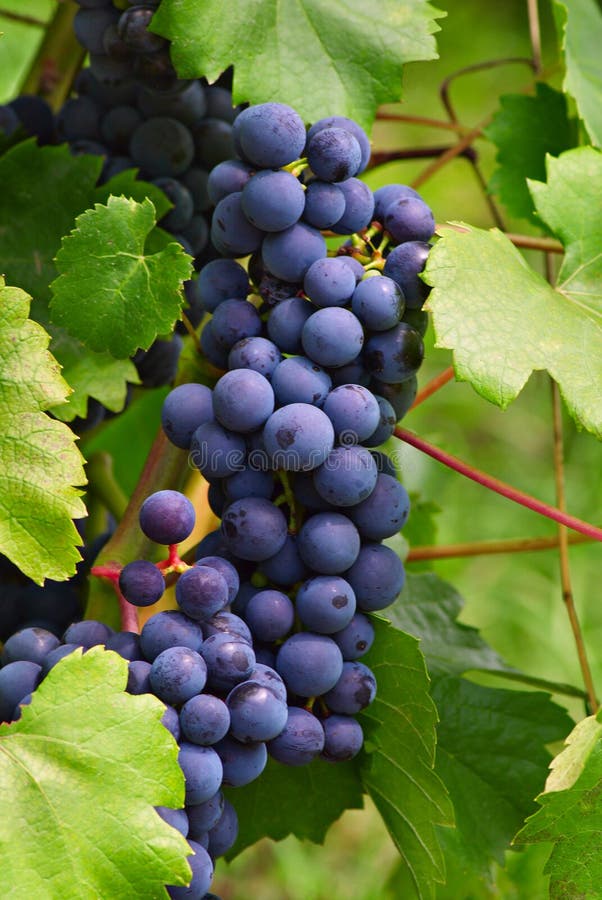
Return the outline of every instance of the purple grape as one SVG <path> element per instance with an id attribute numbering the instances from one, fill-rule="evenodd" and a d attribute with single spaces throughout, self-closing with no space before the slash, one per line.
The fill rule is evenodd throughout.
<path id="1" fill-rule="evenodd" d="M 292 693 L 302 697 L 320 696 L 333 687 L 338 680 L 342 671 L 342 658 L 340 650 L 334 641 L 325 635 L 306 632 L 300 632 L 287 639 L 279 650 L 276 662 L 276 669 L 283 679 L 287 687 Z"/>
<path id="2" fill-rule="evenodd" d="M 298 536 L 298 547 L 299 555 L 306 565 L 321 575 L 334 575 L 343 572 L 351 566 L 359 554 L 360 546 L 360 537 L 357 529 L 349 518 L 336 512 L 321 512 L 307 518 L 302 526 Z"/>
<path id="3" fill-rule="evenodd" d="M 203 690 L 207 679 L 207 667 L 201 655 L 188 647 L 176 646 L 162 651 L 155 659 L 152 664 L 150 674 L 150 681 L 153 692 L 162 700 L 170 705 L 179 706 Z"/>
<path id="4" fill-rule="evenodd" d="M 225 607 L 229 601 L 229 592 L 228 585 L 224 577 L 214 568 L 196 563 L 193 567 L 181 574 L 176 585 L 176 600 L 183 613 L 196 621 L 205 621 Z"/>
<path id="5" fill-rule="evenodd" d="M 253 634 L 257 640 L 268 643 L 284 638 L 290 631 L 294 623 L 295 611 L 291 600 L 287 595 L 279 591 L 271 589 L 259 591 L 250 598 L 245 610 L 245 618 Z"/>
<path id="6" fill-rule="evenodd" d="M 356 603 L 354 592 L 348 582 L 337 576 L 317 576 L 302 584 L 296 596 L 296 610 L 303 624 L 309 629 L 319 634 L 332 634 L 347 626 L 355 613 Z"/>
<path id="7" fill-rule="evenodd" d="M 228 695 L 226 702 L 229 710 L 231 723 L 230 732 L 233 738 L 246 744 L 261 741 L 271 740 L 281 733 L 287 722 L 288 710 L 286 703 L 279 699 L 269 688 L 254 681 L 247 681 L 237 685 Z"/>
<path id="8" fill-rule="evenodd" d="M 170 442 L 183 449 L 189 449 L 193 433 L 202 424 L 213 418 L 212 391 L 203 384 L 187 383 L 175 387 L 164 400 L 161 415 L 162 427 Z"/>
<path id="9" fill-rule="evenodd" d="M 351 661 L 361 657 L 370 649 L 374 640 L 374 629 L 369 619 L 363 614 L 358 612 L 353 617 L 349 624 L 342 630 L 331 635 L 333 639 L 339 647 L 345 661 Z"/>
<path id="10" fill-rule="evenodd" d="M 180 712 L 180 726 L 185 739 L 195 744 L 206 746 L 213 745 L 222 739 L 227 733 L 230 726 L 230 715 L 227 705 L 220 699 L 208 694 L 200 694 L 191 698 L 184 703 Z"/>
<path id="11" fill-rule="evenodd" d="M 285 542 L 287 534 L 287 521 L 282 511 L 268 500 L 253 497 L 236 501 L 229 506 L 222 519 L 222 532 L 227 545 L 235 555 L 245 560 L 260 561 L 269 558 L 279 551 Z"/>
<path id="12" fill-rule="evenodd" d="M 121 571 L 119 577 L 119 587 L 122 594 L 129 603 L 139 607 L 145 607 L 156 603 L 164 593 L 165 587 L 165 580 L 163 574 L 154 563 L 144 560 L 135 560 L 124 567 Z"/>
<path id="13" fill-rule="evenodd" d="M 194 805 L 205 802 L 213 797 L 221 787 L 223 771 L 220 758 L 213 748 L 204 747 L 187 742 L 181 742 L 178 760 L 183 771 L 186 783 L 186 805 Z"/>
<path id="14" fill-rule="evenodd" d="M 151 540 L 157 543 L 166 545 L 177 544 L 186 539 L 191 533 L 195 523 L 195 514 L 194 507 L 188 498 L 180 492 L 171 490 L 164 490 L 155 493 L 146 498 L 140 509 L 139 516 L 140 526 L 144 534 Z"/>
<path id="15" fill-rule="evenodd" d="M 265 424 L 263 435 L 267 453 L 273 466 L 288 471 L 308 471 L 316 468 L 322 464 L 328 456 L 334 446 L 334 431 L 328 417 L 317 407 L 304 403 L 293 403 L 279 409 L 272 414 Z"/>
<path id="16" fill-rule="evenodd" d="M 344 662 L 341 677 L 333 688 L 324 695 L 324 701 L 333 712 L 346 715 L 354 715 L 372 703 L 376 693 L 376 680 L 371 670 L 361 662 Z"/>
<path id="17" fill-rule="evenodd" d="M 363 731 L 361 726 L 352 716 L 332 715 L 322 721 L 325 736 L 324 747 L 321 756 L 329 762 L 339 762 L 351 759 L 357 755 L 363 746 Z"/>
<path id="18" fill-rule="evenodd" d="M 269 743 L 268 749 L 271 756 L 279 762 L 291 766 L 298 766 L 308 764 L 323 751 L 325 739 L 323 727 L 317 718 L 311 713 L 304 709 L 291 706 L 286 727 L 280 735 Z"/>

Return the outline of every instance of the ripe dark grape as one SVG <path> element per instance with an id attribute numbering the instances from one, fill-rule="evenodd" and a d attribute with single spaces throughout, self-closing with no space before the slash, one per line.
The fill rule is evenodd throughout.
<path id="1" fill-rule="evenodd" d="M 195 521 L 195 511 L 193 506 L 186 496 L 176 491 L 164 490 L 155 493 L 148 497 L 142 504 L 139 515 L 140 526 L 145 535 L 151 540 L 161 544 L 176 544 L 186 539 L 192 531 Z"/>
<path id="2" fill-rule="evenodd" d="M 276 668 L 290 691 L 302 697 L 319 696 L 334 687 L 341 675 L 343 662 L 340 650 L 334 641 L 325 635 L 306 632 L 300 632 L 287 639 L 279 649 L 276 661 Z"/>
<path id="3" fill-rule="evenodd" d="M 318 719 L 307 710 L 297 707 L 290 707 L 287 723 L 282 733 L 276 738 L 269 742 L 269 752 L 272 757 L 283 764 L 291 766 L 307 765 L 323 751 L 325 741 L 324 730 Z"/>
<path id="4" fill-rule="evenodd" d="M 290 107 L 280 103 L 265 103 L 250 107 L 239 114 L 235 123 L 236 138 L 245 158 L 257 166 L 264 168 L 277 168 L 287 165 L 302 155 L 306 139 L 305 126 L 298 114 Z"/>
<path id="5" fill-rule="evenodd" d="M 154 564 L 144 560 L 137 560 L 126 565 L 122 570 L 119 577 L 119 587 L 126 600 L 136 606 L 144 607 L 156 603 L 161 597 L 165 589 L 164 577 Z"/>

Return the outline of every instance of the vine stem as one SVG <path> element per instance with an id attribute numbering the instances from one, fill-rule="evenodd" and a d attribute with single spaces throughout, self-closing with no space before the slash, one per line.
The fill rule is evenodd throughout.
<path id="1" fill-rule="evenodd" d="M 527 0 L 527 7 L 530 38 L 532 50 L 532 59 L 534 71 L 537 76 L 541 75 L 542 67 L 541 34 L 538 5 L 538 0 Z"/>
<path id="2" fill-rule="evenodd" d="M 128 500 L 117 481 L 114 474 L 112 457 L 106 451 L 99 451 L 92 454 L 87 461 L 86 468 L 88 479 L 88 492 L 99 500 L 116 520 L 120 521 L 124 514 Z"/>
<path id="3" fill-rule="evenodd" d="M 465 134 L 457 143 L 442 154 L 438 158 L 423 169 L 421 173 L 412 181 L 411 186 L 416 189 L 423 184 L 448 163 L 463 153 L 482 132 L 485 127 L 490 122 L 492 117 L 489 116 L 484 119 L 476 126 Z"/>
<path id="4" fill-rule="evenodd" d="M 563 254 L 565 250 L 562 244 L 555 239 L 543 237 L 526 235 L 503 231 L 504 236 L 513 244 L 518 247 L 526 249 L 537 250 L 549 253 Z M 450 223 L 438 223 L 436 226 L 436 231 L 448 229 L 462 233 L 467 233 L 468 229 L 461 226 Z"/>
<path id="5" fill-rule="evenodd" d="M 8 10 L 2 9 L 0 12 L 0 18 L 26 25 L 42 28 L 46 28 L 47 22 L 40 18 Z"/>
<path id="6" fill-rule="evenodd" d="M 450 468 L 481 485 L 513 501 L 596 540 L 602 541 L 602 529 L 581 520 L 543 502 L 473 467 L 403 428 L 397 427 L 393 433 L 396 437 L 435 459 Z"/>
<path id="7" fill-rule="evenodd" d="M 403 123 L 435 128 L 452 131 L 456 133 L 463 133 L 467 131 L 466 127 L 459 124 L 432 118 L 404 114 L 380 112 L 379 110 L 375 118 L 380 121 L 398 121 Z"/>
<path id="8" fill-rule="evenodd" d="M 414 547 L 409 551 L 406 561 L 411 563 L 425 560 L 432 560 L 509 553 L 537 551 L 557 548 L 559 543 L 558 537 L 534 537 L 468 542 L 446 545 L 423 545 Z M 592 542 L 594 538 L 579 534 L 572 534 L 567 536 L 568 543 L 572 545 L 582 544 Z"/>
<path id="9" fill-rule="evenodd" d="M 418 393 L 410 409 L 414 409 L 449 382 L 454 379 L 454 370 L 453 366 L 449 366 L 438 375 L 432 378 Z"/>
<path id="10" fill-rule="evenodd" d="M 567 529 L 562 523 L 558 528 L 558 542 L 562 596 L 567 612 L 572 630 L 584 684 L 587 692 L 589 712 L 594 715 L 598 708 L 598 704 L 594 684 L 579 620 L 575 605 L 570 576 Z M 562 421 L 562 414 L 559 390 L 555 382 L 551 378 L 553 421 L 554 447 L 554 467 L 557 503 L 559 508 L 564 511 L 566 507 Z"/>
<path id="11" fill-rule="evenodd" d="M 43 95 L 55 111 L 59 109 L 68 95 L 76 75 L 84 61 L 86 52 L 79 44 L 75 36 L 73 21 L 79 7 L 74 3 L 60 3 L 52 19 L 46 28 L 43 39 L 33 60 L 21 89 L 21 93 L 38 94 Z"/>

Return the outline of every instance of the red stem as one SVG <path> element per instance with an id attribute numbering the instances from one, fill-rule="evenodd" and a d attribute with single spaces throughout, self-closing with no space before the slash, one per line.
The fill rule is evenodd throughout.
<path id="1" fill-rule="evenodd" d="M 121 567 L 116 565 L 101 565 L 92 567 L 91 572 L 92 575 L 106 579 L 112 584 L 118 599 L 120 612 L 121 630 L 130 632 L 139 633 L 139 628 L 137 608 L 126 600 L 119 588 L 119 578 Z"/>
<path id="2" fill-rule="evenodd" d="M 412 410 L 450 381 L 453 380 L 455 375 L 453 365 L 444 370 L 428 382 L 417 395 L 411 407 Z"/>
<path id="3" fill-rule="evenodd" d="M 602 542 L 602 529 L 585 522 L 543 502 L 465 463 L 459 459 L 445 452 L 405 429 L 397 427 L 394 432 L 396 437 L 470 479 L 511 500 L 572 529 Z"/>
<path id="4" fill-rule="evenodd" d="M 161 561 L 156 564 L 161 571 L 168 568 L 182 565 L 183 561 L 179 555 L 178 550 L 178 544 L 173 544 L 168 546 L 168 555 L 167 559 Z"/>

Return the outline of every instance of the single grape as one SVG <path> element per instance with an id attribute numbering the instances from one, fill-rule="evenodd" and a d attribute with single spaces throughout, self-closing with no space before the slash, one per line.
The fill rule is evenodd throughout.
<path id="1" fill-rule="evenodd" d="M 73 623 L 67 628 L 63 636 L 63 643 L 72 643 L 87 649 L 93 646 L 104 645 L 106 642 L 114 633 L 113 629 L 103 623 L 93 620 L 84 620 L 84 621 Z"/>
<path id="2" fill-rule="evenodd" d="M 141 530 L 151 540 L 160 544 L 177 544 L 186 539 L 191 533 L 195 523 L 195 514 L 194 507 L 188 498 L 180 492 L 171 490 L 162 490 L 155 493 L 146 498 L 140 509 L 139 516 Z"/>
<path id="3" fill-rule="evenodd" d="M 280 734 L 287 722 L 288 712 L 287 704 L 281 700 L 267 687 L 253 681 L 247 681 L 239 684 L 229 693 L 226 701 L 230 714 L 231 723 L 230 732 L 233 738 L 244 743 L 270 740 Z"/>
<path id="4" fill-rule="evenodd" d="M 213 214 L 211 228 L 211 240 L 218 251 L 224 256 L 233 257 L 245 256 L 255 251 L 262 245 L 263 232 L 248 221 L 244 213 L 241 202 L 242 192 L 234 192 L 221 199 L 217 204 Z"/>
<path id="5" fill-rule="evenodd" d="M 278 737 L 269 742 L 268 748 L 271 756 L 279 762 L 291 766 L 298 766 L 308 764 L 323 751 L 325 738 L 323 727 L 317 718 L 311 713 L 304 709 L 297 707 L 290 707 L 288 721 L 283 731 Z"/>
<path id="6" fill-rule="evenodd" d="M 189 833 L 192 839 L 197 839 L 197 836 L 209 831 L 217 822 L 220 818 L 224 809 L 224 797 L 222 792 L 218 791 L 215 795 L 205 802 L 191 806 L 186 807 L 186 810 L 189 823 Z"/>
<path id="7" fill-rule="evenodd" d="M 330 635 L 340 648 L 344 661 L 354 660 L 364 655 L 369 650 L 373 643 L 374 639 L 374 628 L 371 622 L 364 614 L 357 612 L 348 624 L 340 631 Z"/>
<path id="8" fill-rule="evenodd" d="M 308 183 L 305 194 L 305 205 L 303 213 L 303 218 L 309 225 L 320 230 L 329 228 L 342 217 L 345 211 L 345 198 L 338 185 L 314 179 Z"/>
<path id="9" fill-rule="evenodd" d="M 283 359 L 281 352 L 275 343 L 261 336 L 240 339 L 231 349 L 228 358 L 228 369 L 252 369 L 270 379 L 276 367 Z"/>
<path id="10" fill-rule="evenodd" d="M 230 848 L 234 845 L 238 835 L 238 820 L 236 812 L 232 804 L 227 800 L 225 800 L 222 815 L 216 824 L 210 829 L 208 837 L 208 851 L 211 857 L 215 859 L 227 853 Z M 208 894 L 203 900 L 211 900 Z"/>
<path id="11" fill-rule="evenodd" d="M 307 518 L 303 524 L 298 536 L 298 545 L 299 555 L 306 565 L 322 575 L 332 575 L 341 573 L 350 567 L 356 559 L 360 549 L 360 536 L 353 522 L 345 516 L 335 512 L 321 512 Z"/>
<path id="12" fill-rule="evenodd" d="M 309 226 L 299 222 L 280 232 L 267 234 L 263 241 L 262 248 L 262 259 L 272 275 L 285 281 L 292 282 L 301 282 L 312 263 L 327 256 L 325 239 L 319 231 Z"/>
<path id="13" fill-rule="evenodd" d="M 162 725 L 170 732 L 177 743 L 180 741 L 181 731 L 178 713 L 174 707 L 167 705 L 161 719 Z"/>
<path id="14" fill-rule="evenodd" d="M 223 783 L 235 787 L 244 786 L 257 778 L 264 769 L 267 762 L 267 750 L 264 742 L 243 744 L 231 737 L 226 737 L 215 746 L 223 765 Z"/>
<path id="15" fill-rule="evenodd" d="M 20 630 L 10 636 L 4 644 L 0 657 L 1 666 L 20 660 L 25 660 L 42 665 L 48 653 L 57 648 L 60 644 L 58 637 L 48 630 L 38 627 L 29 627 Z"/>
<path id="16" fill-rule="evenodd" d="M 142 116 L 133 106 L 121 105 L 107 110 L 100 121 L 100 135 L 103 141 L 114 150 L 118 150 L 127 153 L 130 140 L 135 130 L 142 123 Z M 82 100 L 88 98 L 77 98 Z"/>
<path id="17" fill-rule="evenodd" d="M 328 307 L 318 310 L 307 319 L 302 331 L 302 345 L 307 356 L 320 365 L 335 368 L 348 364 L 357 357 L 363 346 L 364 336 L 361 324 L 355 315 L 346 309 L 335 307 Z"/>
<path id="18" fill-rule="evenodd" d="M 231 123 L 212 117 L 206 117 L 191 127 L 199 162 L 205 167 L 210 170 L 222 162 L 231 158 L 234 154 L 233 130 Z"/>
<path id="19" fill-rule="evenodd" d="M 91 54 L 104 54 L 103 37 L 104 30 L 118 20 L 119 13 L 112 7 L 78 10 L 73 20 L 73 29 L 78 42 Z"/>
<path id="20" fill-rule="evenodd" d="M 199 274 L 199 292 L 205 309 L 212 313 L 222 301 L 229 299 L 246 299 L 250 289 L 249 281 L 247 273 L 240 264 L 233 260 L 225 259 L 216 259 L 204 265 Z"/>
<path id="21" fill-rule="evenodd" d="M 357 174 L 360 168 L 362 159 L 361 149 L 357 140 L 350 132 L 342 128 L 334 127 L 326 127 L 315 133 L 308 141 L 306 154 L 313 173 L 320 179 L 327 182 L 342 182 Z"/>
<path id="22" fill-rule="evenodd" d="M 226 610 L 222 610 L 203 623 L 203 631 L 206 639 L 214 634 L 226 633 L 233 636 L 239 636 L 243 642 L 252 645 L 252 636 L 248 626 L 244 620 L 234 613 Z"/>
<path id="23" fill-rule="evenodd" d="M 119 632 L 111 636 L 106 642 L 105 646 L 107 650 L 112 650 L 116 652 L 126 660 L 131 661 L 142 659 L 142 652 L 140 644 L 140 637 L 138 633 L 126 631 L 124 632 Z"/>
<path id="24" fill-rule="evenodd" d="M 183 771 L 186 783 L 186 805 L 194 805 L 205 802 L 213 797 L 221 787 L 223 772 L 222 764 L 219 756 L 213 748 L 204 747 L 188 742 L 181 742 L 178 760 L 179 764 Z"/>
<path id="25" fill-rule="evenodd" d="M 246 433 L 257 430 L 265 423 L 274 410 L 275 398 L 274 391 L 269 381 L 261 374 L 251 369 L 235 369 L 228 372 L 217 381 L 213 391 L 213 406 L 215 418 L 226 428 L 239 433 Z M 220 308 L 224 309 L 225 303 Z M 249 402 L 250 397 L 253 402 Z"/>
<path id="26" fill-rule="evenodd" d="M 157 116 L 170 116 L 190 127 L 207 114 L 207 100 L 205 90 L 199 81 L 182 82 L 175 90 L 157 90 L 147 86 L 142 86 L 138 96 L 138 107 L 146 119 Z"/>
<path id="27" fill-rule="evenodd" d="M 126 565 L 121 571 L 119 577 L 119 589 L 127 601 L 135 606 L 144 607 L 157 603 L 165 591 L 165 580 L 161 571 L 151 562 L 144 560 L 136 560 Z"/>
<path id="28" fill-rule="evenodd" d="M 373 376 L 383 382 L 396 384 L 405 381 L 416 373 L 422 362 L 424 355 L 424 346 L 422 338 L 417 331 L 403 321 L 396 326 L 387 331 L 378 332 L 371 335 L 367 341 L 364 353 L 367 368 Z"/>
<path id="29" fill-rule="evenodd" d="M 262 497 L 270 501 L 274 492 L 274 483 L 272 474 L 258 469 L 249 465 L 224 480 L 223 485 L 224 492 L 228 502 L 243 499 L 247 497 Z"/>
<path id="30" fill-rule="evenodd" d="M 324 463 L 314 472 L 314 485 L 319 494 L 330 503 L 339 507 L 350 507 L 359 503 L 371 494 L 376 484 L 378 474 L 373 460 L 369 451 L 361 447 L 353 446 L 345 447 L 341 446 L 333 449 Z"/>
<path id="31" fill-rule="evenodd" d="M 325 740 L 321 757 L 331 762 L 339 762 L 351 759 L 357 755 L 363 746 L 363 731 L 361 725 L 352 716 L 336 715 L 331 715 L 323 721 Z"/>
<path id="32" fill-rule="evenodd" d="M 394 280 L 402 289 L 408 309 L 420 309 L 429 294 L 430 288 L 419 276 L 424 269 L 431 248 L 429 244 L 419 241 L 407 241 L 393 248 L 387 257 L 383 271 L 384 275 Z"/>
<path id="33" fill-rule="evenodd" d="M 190 458 L 192 462 L 206 478 L 211 479 L 227 477 L 240 470 L 244 464 L 246 453 L 246 446 L 242 436 L 226 430 L 218 423 L 212 420 L 198 427 L 192 437 L 190 448 Z"/>
<path id="34" fill-rule="evenodd" d="M 227 705 L 220 699 L 208 694 L 200 694 L 191 698 L 184 703 L 180 712 L 180 726 L 185 739 L 195 744 L 206 746 L 213 745 L 222 739 L 227 733 L 230 726 L 230 714 Z"/>
<path id="35" fill-rule="evenodd" d="M 167 610 L 155 614 L 146 621 L 141 631 L 140 638 L 141 649 L 145 659 L 151 662 L 163 651 L 170 647 L 183 646 L 199 652 L 203 641 L 203 635 L 200 625 L 180 612 L 173 610 Z"/>
<path id="36" fill-rule="evenodd" d="M 207 190 L 210 201 L 214 205 L 230 194 L 243 191 L 253 172 L 252 167 L 239 160 L 233 159 L 228 159 L 215 166 L 210 172 L 207 183 Z"/>
<path id="37" fill-rule="evenodd" d="M 154 179 L 152 183 L 161 188 L 173 205 L 173 208 L 163 215 L 159 222 L 162 227 L 173 233 L 179 232 L 189 224 L 193 216 L 194 206 L 192 196 L 186 187 L 173 177 L 163 176 Z"/>
<path id="38" fill-rule="evenodd" d="M 355 612 L 356 602 L 354 593 L 350 585 L 342 577 L 332 576 L 317 576 L 302 584 L 296 596 L 296 610 L 303 624 L 310 630 L 320 634 L 334 634 L 349 624 Z"/>
<path id="39" fill-rule="evenodd" d="M 433 235 L 435 230 L 435 222 L 432 212 L 425 202 L 419 197 L 406 197 L 394 201 L 385 208 L 384 225 L 397 243 L 409 241 L 428 242 Z"/>
<path id="40" fill-rule="evenodd" d="M 192 165 L 180 178 L 181 182 L 187 187 L 190 192 L 193 199 L 195 213 L 206 213 L 213 204 L 208 193 L 208 187 L 209 173 L 204 169 L 198 166 Z"/>
<path id="41" fill-rule="evenodd" d="M 344 574 L 355 592 L 358 608 L 363 611 L 368 612 L 377 611 L 391 605 L 400 592 L 405 582 L 405 573 L 402 561 L 392 549 L 384 545 L 376 543 L 368 543 L 362 546 L 355 564 Z"/>
<path id="42" fill-rule="evenodd" d="M 279 232 L 295 224 L 302 215 L 305 203 L 305 197 L 302 185 L 294 175 L 281 170 L 264 170 L 255 174 L 244 186 L 241 196 L 241 203 L 244 214 L 253 225 L 266 232 Z"/>
<path id="43" fill-rule="evenodd" d="M 216 555 L 197 556 L 196 566 L 206 566 L 216 570 L 222 576 L 226 582 L 228 591 L 228 604 L 233 601 L 240 587 L 240 581 L 238 573 L 235 567 L 228 560 Z"/>
<path id="44" fill-rule="evenodd" d="M 254 667 L 248 680 L 262 685 L 270 689 L 282 702 L 286 703 L 287 699 L 287 691 L 284 682 L 279 674 L 271 666 L 264 664 L 258 662 Z"/>
<path id="45" fill-rule="evenodd" d="M 302 697 L 319 696 L 334 687 L 342 671 L 342 658 L 340 650 L 334 641 L 325 635 L 306 632 L 300 632 L 287 639 L 279 649 L 276 661 L 276 669 L 283 679 L 287 687 L 292 693 Z"/>
<path id="46" fill-rule="evenodd" d="M 202 384 L 188 383 L 177 386 L 168 394 L 163 403 L 161 414 L 161 419 L 163 430 L 171 442 L 182 449 L 189 449 L 193 433 L 202 424 L 213 418 L 212 393 L 209 388 Z"/>
<path id="47" fill-rule="evenodd" d="M 316 133 L 326 128 L 341 128 L 351 133 L 358 142 L 361 152 L 361 162 L 359 172 L 363 171 L 368 164 L 371 153 L 370 141 L 367 135 L 361 127 L 353 120 L 343 116 L 333 116 L 321 119 L 312 125 L 308 132 L 307 139 L 309 142 Z"/>
<path id="48" fill-rule="evenodd" d="M 48 653 L 45 658 L 41 666 L 40 680 L 46 677 L 49 671 L 63 658 L 79 648 L 78 644 L 72 643 L 63 643 Z M 127 689 L 129 692 L 129 685 Z"/>
<path id="49" fill-rule="evenodd" d="M 266 422 L 263 434 L 266 450 L 273 466 L 288 471 L 309 471 L 321 465 L 328 456 L 334 446 L 334 431 L 328 417 L 317 407 L 304 403 L 293 403 L 275 411 Z"/>
<path id="50" fill-rule="evenodd" d="M 329 375 L 319 366 L 306 357 L 300 356 L 294 356 L 284 359 L 273 371 L 271 383 L 278 406 L 284 406 L 295 403 L 302 403 L 311 404 L 321 407 L 326 399 L 332 384 Z"/>
<path id="51" fill-rule="evenodd" d="M 269 643 L 285 637 L 290 631 L 294 623 L 295 610 L 291 600 L 286 594 L 276 590 L 270 589 L 259 591 L 251 597 L 245 609 L 245 618 L 254 636 L 257 640 Z M 267 738 L 257 738 L 265 740 Z"/>
<path id="52" fill-rule="evenodd" d="M 269 558 L 279 551 L 286 539 L 287 531 L 287 520 L 279 508 L 266 499 L 252 497 L 236 501 L 229 506 L 222 519 L 222 531 L 227 545 L 235 554 L 243 559 L 259 561 Z"/>
<path id="53" fill-rule="evenodd" d="M 228 353 L 236 343 L 242 339 L 259 335 L 262 329 L 262 323 L 259 315 L 254 305 L 246 300 L 233 298 L 223 301 L 214 312 L 211 323 L 214 339 Z"/>
<path id="54" fill-rule="evenodd" d="M 349 266 L 339 257 L 316 260 L 308 269 L 304 278 L 304 290 L 310 300 L 318 307 L 343 306 L 348 303 L 355 289 L 355 277 Z"/>
<path id="55" fill-rule="evenodd" d="M 400 419 L 406 414 L 413 404 L 417 391 L 417 380 L 415 374 L 402 383 L 391 384 L 387 384 L 372 377 L 369 387 L 376 394 L 387 400 L 393 408 L 396 420 Z"/>
<path id="56" fill-rule="evenodd" d="M 33 693 L 39 682 L 42 670 L 39 664 L 27 660 L 18 660 L 3 666 L 0 670 L 0 722 L 8 722 L 12 720 L 14 710 L 27 694 Z"/>
<path id="57" fill-rule="evenodd" d="M 299 554 L 297 539 L 291 535 L 287 535 L 287 539 L 278 553 L 268 559 L 261 562 L 258 569 L 273 583 L 282 587 L 290 587 L 307 576 L 307 569 Z"/>
<path id="58" fill-rule="evenodd" d="M 373 434 L 379 422 L 380 414 L 378 403 L 373 394 L 366 388 L 358 384 L 345 384 L 333 389 L 324 402 L 323 409 L 332 422 L 336 438 L 341 444 L 348 445 L 358 443 L 362 443 Z"/>
<path id="59" fill-rule="evenodd" d="M 352 303 L 352 309 L 354 313 L 366 328 L 372 331 L 385 331 L 397 325 L 404 313 L 404 296 L 400 287 L 394 280 L 383 275 L 367 278 L 359 283 L 353 294 Z"/>
<path id="60" fill-rule="evenodd" d="M 164 38 L 149 31 L 148 27 L 154 13 L 153 9 L 144 5 L 135 5 L 124 11 L 118 21 L 118 32 L 120 37 L 133 53 L 151 54 L 161 49 L 166 43 Z"/>
<path id="61" fill-rule="evenodd" d="M 361 536 L 364 540 L 379 541 L 398 533 L 406 522 L 410 508 L 410 500 L 407 491 L 399 481 L 387 474 L 379 474 L 374 489 L 368 498 L 348 510 L 349 519 L 355 523 Z"/>
<path id="62" fill-rule="evenodd" d="M 154 693 L 162 700 L 170 705 L 179 706 L 203 690 L 207 679 L 207 667 L 203 658 L 199 653 L 187 647 L 177 646 L 162 651 L 155 659 L 152 664 L 150 674 L 150 682 Z"/>
<path id="63" fill-rule="evenodd" d="M 335 686 L 324 695 L 324 701 L 333 712 L 346 715 L 354 715 L 372 703 L 376 694 L 376 681 L 374 675 L 370 669 L 362 663 L 354 661 L 352 662 L 344 662 L 342 674 Z"/>
<path id="64" fill-rule="evenodd" d="M 300 297 L 291 297 L 278 304 L 271 313 L 267 323 L 268 334 L 272 340 L 279 348 L 282 353 L 299 353 L 302 349 L 301 337 L 304 324 L 315 310 L 311 303 Z"/>
<path id="65" fill-rule="evenodd" d="M 356 178 L 350 178 L 339 185 L 345 200 L 345 210 L 342 216 L 330 229 L 338 234 L 352 234 L 368 227 L 373 219 L 374 209 L 374 196 L 368 185 Z"/>
<path id="66" fill-rule="evenodd" d="M 193 567 L 182 573 L 176 584 L 176 600 L 182 612 L 196 621 L 204 621 L 225 607 L 229 601 L 229 594 L 228 585 L 225 579 L 216 569 L 197 563 Z"/>
<path id="67" fill-rule="evenodd" d="M 206 663 L 208 672 L 209 687 L 222 693 L 230 690 L 237 684 L 248 679 L 256 663 L 256 659 L 253 650 L 238 634 L 218 633 L 210 636 L 205 640 L 201 648 L 201 652 Z"/>
<path id="68" fill-rule="evenodd" d="M 299 115 L 288 105 L 277 103 L 265 103 L 252 106 L 240 113 L 235 121 L 235 134 L 245 158 L 261 168 L 272 168 L 276 169 L 289 164 L 301 156 L 305 145 L 306 137 L 305 125 Z"/>

